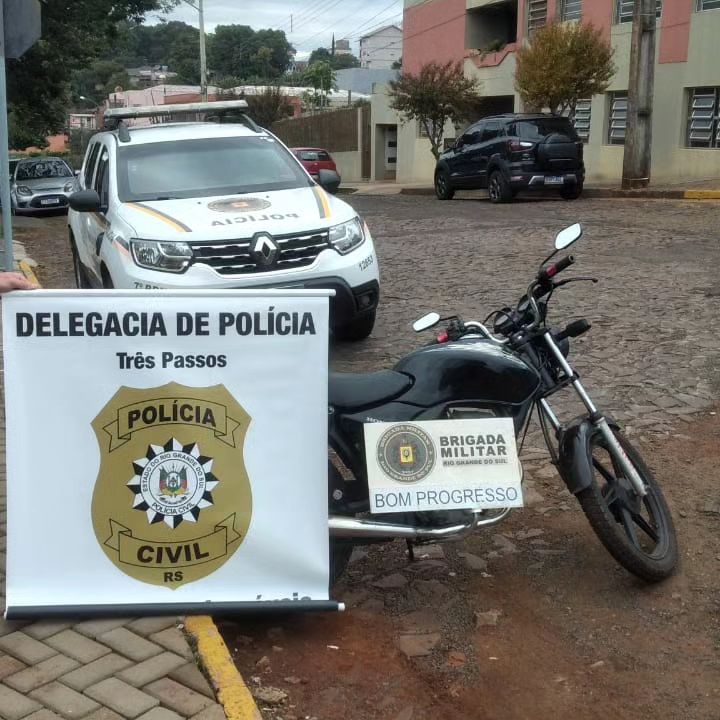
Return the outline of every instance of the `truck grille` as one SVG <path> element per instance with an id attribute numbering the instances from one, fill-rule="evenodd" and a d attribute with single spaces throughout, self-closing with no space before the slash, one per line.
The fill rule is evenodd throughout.
<path id="1" fill-rule="evenodd" d="M 270 265 L 263 265 L 254 261 L 251 252 L 253 237 L 212 243 L 208 242 L 189 242 L 193 252 L 193 263 L 200 263 L 208 265 L 221 275 L 237 275 L 250 274 L 307 267 L 315 261 L 320 252 L 331 247 L 327 230 L 299 233 L 272 236 L 279 247 L 279 252 L 276 261 Z"/>

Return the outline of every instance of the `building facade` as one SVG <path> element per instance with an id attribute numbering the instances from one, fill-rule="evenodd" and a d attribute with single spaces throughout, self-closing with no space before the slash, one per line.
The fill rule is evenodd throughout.
<path id="1" fill-rule="evenodd" d="M 393 25 L 388 25 L 360 38 L 360 60 L 362 68 L 381 69 L 391 69 L 393 64 L 401 60 L 403 52 L 403 31 L 400 27 Z"/>
<path id="2" fill-rule="evenodd" d="M 607 92 L 580 103 L 575 126 L 586 144 L 585 156 L 589 181 L 615 182 L 621 179 L 626 116 L 633 0 L 405 0 L 403 31 L 403 70 L 413 73 L 429 61 L 457 61 L 463 64 L 465 75 L 479 80 L 492 112 L 522 111 L 521 102 L 514 88 L 515 52 L 534 29 L 552 21 L 586 21 L 598 27 L 614 48 L 617 71 Z M 720 177 L 720 0 L 657 0 L 657 25 L 653 123 L 652 178 L 654 183 Z M 399 126 L 397 171 L 398 180 L 409 182 L 431 180 L 434 163 L 427 143 L 413 123 Z"/>

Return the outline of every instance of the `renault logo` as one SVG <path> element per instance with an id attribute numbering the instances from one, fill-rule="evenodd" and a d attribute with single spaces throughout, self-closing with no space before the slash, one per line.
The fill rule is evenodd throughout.
<path id="1" fill-rule="evenodd" d="M 266 233 L 257 233 L 254 237 L 251 243 L 251 256 L 255 263 L 259 267 L 268 267 L 273 265 L 277 262 L 279 255 L 279 248 L 273 237 Z"/>

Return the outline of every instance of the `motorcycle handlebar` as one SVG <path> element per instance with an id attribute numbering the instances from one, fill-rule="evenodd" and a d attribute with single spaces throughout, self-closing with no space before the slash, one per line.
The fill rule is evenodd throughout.
<path id="1" fill-rule="evenodd" d="M 573 255 L 568 255 L 556 263 L 540 270 L 537 276 L 537 280 L 540 284 L 544 284 L 561 272 L 573 264 L 575 260 Z"/>

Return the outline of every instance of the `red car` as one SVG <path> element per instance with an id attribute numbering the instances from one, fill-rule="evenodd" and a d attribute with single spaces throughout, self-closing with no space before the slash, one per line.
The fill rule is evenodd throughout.
<path id="1" fill-rule="evenodd" d="M 330 155 L 326 150 L 319 148 L 314 148 L 304 147 L 302 148 L 291 148 L 291 152 L 295 155 L 315 181 L 317 181 L 320 169 L 325 169 L 337 172 L 337 168 L 335 163 Z"/>

